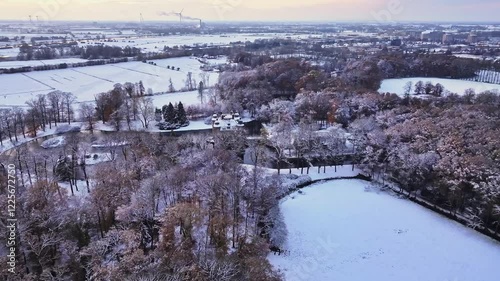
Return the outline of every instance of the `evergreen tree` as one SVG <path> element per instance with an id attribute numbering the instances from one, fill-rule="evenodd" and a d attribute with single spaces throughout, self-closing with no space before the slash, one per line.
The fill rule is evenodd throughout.
<path id="1" fill-rule="evenodd" d="M 164 117 L 165 121 L 169 123 L 175 123 L 176 121 L 176 111 L 172 103 L 169 103 L 166 111 Z"/>
<path id="2" fill-rule="evenodd" d="M 175 92 L 175 89 L 173 85 L 172 79 L 170 77 L 169 82 L 168 92 L 173 93 L 171 92 Z"/>
<path id="3" fill-rule="evenodd" d="M 179 102 L 177 106 L 176 119 L 177 119 L 176 121 L 181 125 L 185 124 L 187 121 L 186 113 L 184 108 L 182 102 Z"/>
<path id="4" fill-rule="evenodd" d="M 155 121 L 160 122 L 162 120 L 163 116 L 163 110 L 159 108 L 156 108 L 155 111 Z"/>
<path id="5" fill-rule="evenodd" d="M 144 96 L 145 94 L 145 88 L 143 84 L 142 79 L 139 83 L 139 94 L 140 96 Z"/>
<path id="6" fill-rule="evenodd" d="M 163 118 L 166 122 L 167 119 L 168 105 L 164 105 L 162 108 L 161 112 L 162 110 L 162 113 Z"/>
<path id="7" fill-rule="evenodd" d="M 200 101 L 203 105 L 204 101 L 204 84 L 201 80 L 199 83 L 198 90 L 198 96 L 200 99 Z"/>

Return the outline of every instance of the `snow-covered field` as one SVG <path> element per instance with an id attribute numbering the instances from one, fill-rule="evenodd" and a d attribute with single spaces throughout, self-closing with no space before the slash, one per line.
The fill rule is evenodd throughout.
<path id="1" fill-rule="evenodd" d="M 254 41 L 258 39 L 266 39 L 290 37 L 299 39 L 308 37 L 308 35 L 293 35 L 281 33 L 246 34 L 232 33 L 230 34 L 204 35 L 180 35 L 158 36 L 135 38 L 115 39 L 116 42 L 106 42 L 106 40 L 88 40 L 80 42 L 79 45 L 82 46 L 100 44 L 112 46 L 126 47 L 127 46 L 139 48 L 148 52 L 154 52 L 163 51 L 164 47 L 184 46 L 209 45 L 207 46 L 227 45 L 231 43 L 238 42 Z"/>
<path id="2" fill-rule="evenodd" d="M 168 103 L 170 103 L 174 104 L 180 102 L 184 103 L 183 104 L 185 108 L 186 107 L 190 105 L 196 105 L 200 104 L 200 101 L 198 97 L 198 91 L 188 91 L 190 92 L 168 93 L 169 94 L 156 95 L 152 97 L 154 106 L 160 108 L 164 105 L 168 105 Z"/>
<path id="3" fill-rule="evenodd" d="M 383 80 L 381 86 L 379 90 L 380 93 L 387 93 L 385 92 L 394 93 L 400 95 L 404 95 L 404 87 L 409 80 L 413 83 L 413 87 L 419 80 L 425 83 L 429 81 L 435 84 L 439 83 L 443 85 L 445 89 L 451 92 L 459 94 L 464 94 L 464 90 L 471 88 L 475 89 L 475 92 L 478 93 L 483 92 L 489 90 L 495 90 L 500 91 L 500 85 L 469 81 L 460 80 L 452 79 L 432 78 L 420 77 L 416 77 L 412 78 L 392 79 Z"/>
<path id="4" fill-rule="evenodd" d="M 158 66 L 140 62 L 133 62 L 57 70 L 43 71 L 16 74 L 0 75 L 0 106 L 24 106 L 25 102 L 35 97 L 39 94 L 45 94 L 55 90 L 73 93 L 79 102 L 93 101 L 96 94 L 111 90 L 115 84 L 129 82 L 136 83 L 142 81 L 146 89 L 150 88 L 155 92 L 166 92 L 171 78 L 176 91 L 185 87 L 185 82 L 188 72 L 192 72 L 192 78 L 197 82 L 201 81 L 200 75 L 203 71 L 199 69 L 202 64 L 196 58 L 182 57 L 154 61 Z M 217 82 L 219 73 L 209 72 L 209 87 Z M 180 71 L 166 69 L 170 66 L 180 67 Z"/>
<path id="5" fill-rule="evenodd" d="M 16 57 L 19 53 L 19 48 L 10 48 L 8 49 L 0 49 L 0 58 L 5 57 L 9 58 L 14 57 Z"/>
<path id="6" fill-rule="evenodd" d="M 500 244 L 474 231 L 411 202 L 401 199 L 375 188 L 367 188 L 369 183 L 356 180 L 338 180 L 314 185 L 302 190 L 303 194 L 294 194 L 294 200 L 290 197 L 284 199 L 281 206 L 289 233 L 287 242 L 283 249 L 290 251 L 288 256 L 269 255 L 269 259 L 272 264 L 283 272 L 287 281 L 309 280 L 322 281 L 339 280 L 360 281 L 373 280 L 396 281 L 404 280 L 413 281 L 491 281 L 498 280 L 497 270 L 500 262 Z"/>
<path id="7" fill-rule="evenodd" d="M 62 59 L 42 60 L 20 61 L 1 61 L 0 64 L 0 69 L 16 68 L 30 66 L 56 65 L 58 64 L 67 63 L 76 63 L 87 62 L 87 60 L 78 58 L 65 58 L 67 59 Z"/>
<path id="8" fill-rule="evenodd" d="M 489 70 L 481 70 L 477 72 L 476 71 L 476 76 L 472 78 L 464 79 L 462 80 L 471 81 L 485 82 L 487 83 L 500 84 L 500 72 L 493 71 Z"/>
<path id="9" fill-rule="evenodd" d="M 478 60 L 486 60 L 488 61 L 495 60 L 495 61 L 500 59 L 500 57 L 486 56 L 479 55 L 463 54 L 455 54 L 452 56 L 463 58 L 470 58 Z"/>

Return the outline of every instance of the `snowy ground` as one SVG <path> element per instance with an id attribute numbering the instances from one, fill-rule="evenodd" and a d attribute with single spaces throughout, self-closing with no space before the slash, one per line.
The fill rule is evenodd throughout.
<path id="1" fill-rule="evenodd" d="M 73 187 L 73 191 L 76 197 L 85 197 L 89 195 L 88 189 L 87 188 L 86 181 L 82 180 L 78 180 L 77 183 L 78 191 L 77 189 L 74 185 Z M 62 189 L 66 190 L 68 196 L 72 196 L 70 183 L 68 182 L 58 182 L 58 184 Z"/>
<path id="2" fill-rule="evenodd" d="M 396 281 L 402 280 L 451 281 L 489 281 L 498 280 L 496 273 L 500 259 L 500 244 L 474 231 L 411 202 L 401 199 L 375 188 L 367 188 L 368 183 L 356 180 L 337 180 L 314 185 L 303 189 L 303 195 L 297 194 L 284 199 L 281 205 L 289 233 L 287 244 L 283 247 L 291 253 L 287 256 L 269 255 L 270 262 L 284 273 L 287 281 L 310 280 L 320 281 L 341 280 L 358 281 L 373 280 Z"/>
<path id="3" fill-rule="evenodd" d="M 89 153 L 90 157 L 85 159 L 85 164 L 88 165 L 94 165 L 106 162 L 109 162 L 113 160 L 111 153 Z"/>
<path id="4" fill-rule="evenodd" d="M 500 85 L 469 81 L 458 80 L 452 79 L 432 78 L 420 77 L 416 77 L 412 78 L 394 79 L 389 79 L 383 80 L 381 86 L 379 90 L 380 93 L 395 93 L 399 95 L 404 95 L 404 87 L 407 82 L 410 81 L 413 83 L 413 87 L 419 80 L 425 83 L 429 81 L 435 84 L 439 83 L 443 85 L 445 89 L 451 92 L 459 94 L 464 94 L 464 90 L 471 88 L 475 89 L 475 92 L 478 93 L 483 92 L 489 90 L 495 90 L 500 91 Z"/>
<path id="5" fill-rule="evenodd" d="M 155 92 L 167 92 L 170 78 L 176 90 L 184 89 L 187 73 L 192 71 L 192 78 L 198 82 L 201 80 L 200 75 L 203 71 L 199 69 L 202 64 L 196 58 L 182 57 L 155 61 L 157 66 L 139 62 L 134 62 L 58 70 L 42 71 L 16 74 L 0 75 L 0 106 L 24 106 L 25 102 L 35 97 L 39 94 L 46 94 L 55 90 L 73 93 L 79 102 L 93 101 L 96 94 L 111 90 L 116 83 L 137 82 L 142 81 L 146 89 L 150 88 Z M 218 73 L 209 72 L 209 86 L 214 85 L 218 79 Z M 180 71 L 166 69 L 168 65 L 180 67 Z"/>

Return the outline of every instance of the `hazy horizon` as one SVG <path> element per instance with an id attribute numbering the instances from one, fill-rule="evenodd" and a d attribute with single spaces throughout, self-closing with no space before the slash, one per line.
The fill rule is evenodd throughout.
<path id="1" fill-rule="evenodd" d="M 497 14 L 500 9 L 500 0 L 480 0 L 474 1 L 454 0 L 422 0 L 417 2 L 406 0 L 313 0 L 306 1 L 290 0 L 286 2 L 269 0 L 156 0 L 39 0 L 0 0 L 1 7 L 0 14 L 0 20 L 10 20 L 27 21 L 30 15 L 45 21 L 119 21 L 131 22 L 138 21 L 140 12 L 146 21 L 174 21 L 179 17 L 171 12 L 179 12 L 184 8 L 183 15 L 187 20 L 198 18 L 208 21 L 278 22 L 420 22 L 499 22 Z"/>

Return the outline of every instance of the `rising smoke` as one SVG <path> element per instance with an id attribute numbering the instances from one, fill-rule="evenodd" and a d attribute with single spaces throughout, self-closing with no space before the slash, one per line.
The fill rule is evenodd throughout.
<path id="1" fill-rule="evenodd" d="M 191 20 L 195 20 L 200 21 L 203 19 L 197 18 L 196 18 L 188 16 L 182 15 L 182 13 L 174 12 L 162 12 L 164 11 L 157 13 L 161 16 L 177 16 L 181 18 L 182 19 Z"/>

